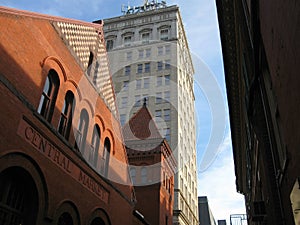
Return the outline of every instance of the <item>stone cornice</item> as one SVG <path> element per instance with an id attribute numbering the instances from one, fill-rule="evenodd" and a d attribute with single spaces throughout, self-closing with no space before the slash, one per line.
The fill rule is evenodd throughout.
<path id="1" fill-rule="evenodd" d="M 235 1 L 229 0 L 216 0 L 221 41 L 222 47 L 224 66 L 225 77 L 227 93 L 229 110 L 231 130 L 232 141 L 235 166 L 235 171 L 237 179 L 236 182 L 238 192 L 243 192 L 242 187 L 242 176 L 241 149 L 241 124 L 240 120 L 241 108 L 241 102 L 240 86 L 240 79 L 238 67 L 238 58 L 237 39 L 235 7 Z"/>

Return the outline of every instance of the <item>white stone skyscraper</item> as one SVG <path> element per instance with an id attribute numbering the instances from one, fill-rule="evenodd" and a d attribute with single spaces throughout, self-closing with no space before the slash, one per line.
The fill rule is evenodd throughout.
<path id="1" fill-rule="evenodd" d="M 122 126 L 141 106 L 145 99 L 148 108 L 152 114 L 161 133 L 168 141 L 173 151 L 174 156 L 177 160 L 177 173 L 175 174 L 173 224 L 180 224 L 198 225 L 197 178 L 196 153 L 196 142 L 193 79 L 194 69 L 180 13 L 178 6 L 166 6 L 166 2 L 150 1 L 145 1 L 143 6 L 123 8 L 124 15 L 104 20 L 104 33 L 116 95 L 120 119 Z M 153 180 L 149 173 L 148 182 L 158 182 L 161 180 Z"/>

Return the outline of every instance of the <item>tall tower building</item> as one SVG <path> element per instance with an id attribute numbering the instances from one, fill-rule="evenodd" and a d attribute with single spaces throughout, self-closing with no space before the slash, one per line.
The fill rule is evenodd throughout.
<path id="1" fill-rule="evenodd" d="M 145 1 L 143 6 L 129 7 L 123 7 L 124 15 L 104 20 L 104 33 L 116 95 L 121 124 L 124 125 L 141 106 L 145 97 L 149 111 L 155 116 L 155 121 L 161 134 L 169 143 L 176 159 L 178 168 L 175 174 L 173 224 L 187 224 L 194 225 L 198 224 L 197 188 L 196 155 L 196 141 L 194 107 L 193 76 L 194 71 L 187 41 L 180 13 L 178 6 L 166 6 L 165 1 Z"/>

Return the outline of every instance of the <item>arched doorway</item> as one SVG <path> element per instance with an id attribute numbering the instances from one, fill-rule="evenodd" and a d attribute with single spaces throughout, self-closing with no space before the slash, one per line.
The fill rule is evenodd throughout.
<path id="1" fill-rule="evenodd" d="M 0 224 L 3 225 L 19 224 L 26 225 L 31 225 L 36 223 L 37 212 L 38 208 L 38 194 L 35 183 L 31 176 L 28 172 L 23 169 L 19 167 L 12 167 L 7 169 L 0 173 Z"/>

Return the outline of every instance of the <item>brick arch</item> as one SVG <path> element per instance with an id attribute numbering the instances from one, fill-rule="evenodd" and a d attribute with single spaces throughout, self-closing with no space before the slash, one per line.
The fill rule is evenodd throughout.
<path id="1" fill-rule="evenodd" d="M 80 214 L 76 205 L 70 200 L 66 199 L 66 200 L 61 201 L 58 205 L 55 211 L 54 220 L 54 224 L 58 224 L 59 220 L 62 215 L 66 213 L 67 214 L 72 218 L 73 224 L 74 225 L 79 225 L 81 224 L 80 220 L 81 222 Z"/>
<path id="2" fill-rule="evenodd" d="M 109 217 L 107 213 L 104 209 L 100 208 L 96 208 L 96 210 L 95 208 L 89 217 L 88 221 L 88 225 L 101 224 L 100 225 L 104 224 L 102 225 L 111 225 L 111 222 Z M 102 224 L 100 223 L 96 223 L 92 224 L 98 219 L 103 222 Z"/>
<path id="3" fill-rule="evenodd" d="M 44 73 L 48 74 L 48 72 L 52 69 L 53 69 L 58 73 L 60 80 L 65 82 L 67 80 L 67 76 L 66 72 L 62 63 L 59 59 L 54 56 L 48 56 L 42 61 L 41 65 Z"/>
<path id="4" fill-rule="evenodd" d="M 38 165 L 34 160 L 34 159 L 29 156 L 18 150 L 14 150 L 9 153 L 5 154 L 0 157 L 0 175 L 5 171 L 15 168 L 18 168 L 19 170 L 29 174 L 33 181 L 37 191 L 37 196 L 38 206 L 37 211 L 36 224 L 41 224 L 44 218 L 44 217 L 48 217 L 51 213 L 49 210 L 49 204 L 48 206 L 49 201 L 48 190 L 44 175 L 43 175 L 42 171 Z"/>

